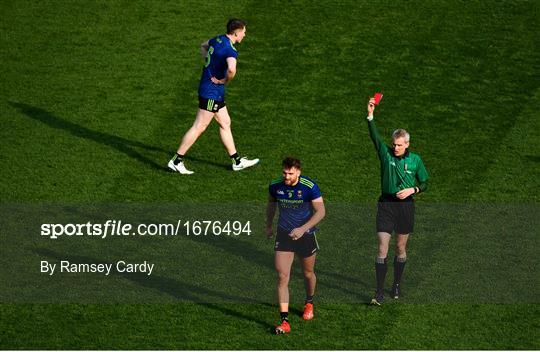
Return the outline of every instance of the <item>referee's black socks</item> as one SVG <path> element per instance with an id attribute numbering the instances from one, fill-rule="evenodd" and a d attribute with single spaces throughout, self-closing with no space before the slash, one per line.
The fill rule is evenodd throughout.
<path id="1" fill-rule="evenodd" d="M 375 263 L 375 267 L 377 284 L 377 292 L 378 294 L 382 294 L 384 286 L 385 277 L 387 272 L 387 258 L 384 258 L 376 257 Z"/>
<path id="2" fill-rule="evenodd" d="M 399 258 L 401 257 L 395 256 L 394 259 L 394 285 L 396 284 L 400 285 L 402 276 L 403 273 L 407 258 L 405 257 Z"/>

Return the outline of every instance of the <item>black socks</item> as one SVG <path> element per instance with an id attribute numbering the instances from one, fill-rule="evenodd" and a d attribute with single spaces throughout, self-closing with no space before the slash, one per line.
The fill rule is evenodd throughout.
<path id="1" fill-rule="evenodd" d="M 375 263 L 376 278 L 377 284 L 377 293 L 382 293 L 383 291 L 385 278 L 387 271 L 387 258 L 381 258 L 377 257 Z"/>
<path id="2" fill-rule="evenodd" d="M 238 154 L 239 153 L 236 153 L 230 156 L 230 157 L 235 164 L 238 165 L 240 164 L 240 159 L 241 159 Z"/>
<path id="3" fill-rule="evenodd" d="M 176 156 L 173 162 L 175 164 L 173 165 L 177 165 L 184 160 L 183 159 L 184 156 L 177 153 L 176 152 Z"/>
<path id="4" fill-rule="evenodd" d="M 402 276 L 406 262 L 407 258 L 405 257 L 401 258 L 396 256 L 394 258 L 394 284 L 400 284 Z"/>
<path id="5" fill-rule="evenodd" d="M 287 321 L 288 323 L 288 312 L 280 312 L 281 321 Z"/>
<path id="6" fill-rule="evenodd" d="M 314 296 L 312 295 L 308 295 L 310 296 L 306 296 L 305 303 L 306 304 L 311 303 L 309 304 L 313 304 L 313 298 Z"/>

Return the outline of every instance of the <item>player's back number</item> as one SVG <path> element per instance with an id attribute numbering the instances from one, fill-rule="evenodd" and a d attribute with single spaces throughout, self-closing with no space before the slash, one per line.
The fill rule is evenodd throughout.
<path id="1" fill-rule="evenodd" d="M 211 59 L 211 55 L 212 55 L 214 51 L 214 47 L 212 46 L 210 46 L 207 53 L 205 60 L 205 67 L 208 67 L 210 65 Z"/>

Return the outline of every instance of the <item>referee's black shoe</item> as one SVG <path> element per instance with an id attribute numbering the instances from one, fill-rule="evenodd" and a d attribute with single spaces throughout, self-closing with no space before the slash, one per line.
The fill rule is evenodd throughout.
<path id="1" fill-rule="evenodd" d="M 384 297 L 383 292 L 376 291 L 374 298 L 371 300 L 370 305 L 379 306 L 381 305 L 384 299 Z"/>
<path id="2" fill-rule="evenodd" d="M 400 284 L 397 284 L 395 282 L 392 286 L 391 295 L 394 299 L 399 299 L 401 295 L 401 293 Z"/>

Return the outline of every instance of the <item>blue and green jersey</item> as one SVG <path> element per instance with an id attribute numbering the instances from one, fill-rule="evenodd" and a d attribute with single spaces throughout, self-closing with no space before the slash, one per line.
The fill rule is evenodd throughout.
<path id="1" fill-rule="evenodd" d="M 213 84 L 210 77 L 214 77 L 220 80 L 226 77 L 228 65 L 227 62 L 227 58 L 232 57 L 236 59 L 238 57 L 238 53 L 231 40 L 225 35 L 221 35 L 209 40 L 209 46 L 200 81 L 198 93 L 200 97 L 207 99 L 212 99 L 218 101 L 224 101 L 225 95 L 225 84 Z"/>
<path id="2" fill-rule="evenodd" d="M 278 202 L 279 212 L 278 227 L 286 231 L 290 231 L 303 225 L 311 218 L 313 213 L 312 200 L 321 197 L 321 193 L 317 184 L 308 177 L 301 175 L 298 183 L 294 186 L 287 186 L 281 178 L 272 181 L 269 187 L 269 194 Z M 316 228 L 313 228 L 308 231 L 309 234 L 315 232 Z"/>

